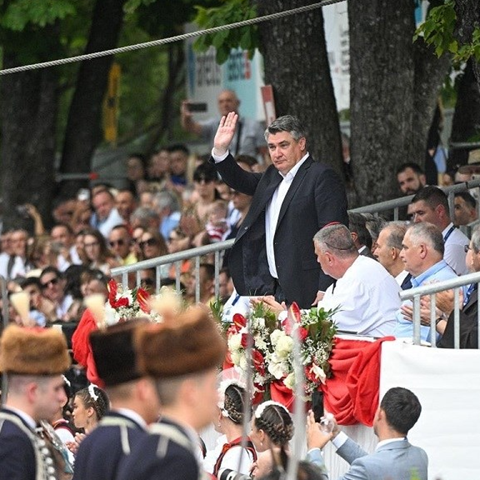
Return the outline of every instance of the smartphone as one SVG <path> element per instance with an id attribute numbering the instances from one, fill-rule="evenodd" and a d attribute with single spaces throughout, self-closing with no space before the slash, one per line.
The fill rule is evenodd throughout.
<path id="1" fill-rule="evenodd" d="M 199 102 L 192 102 L 188 103 L 188 110 L 191 112 L 197 112 L 195 113 L 206 112 L 207 110 L 207 103 Z"/>

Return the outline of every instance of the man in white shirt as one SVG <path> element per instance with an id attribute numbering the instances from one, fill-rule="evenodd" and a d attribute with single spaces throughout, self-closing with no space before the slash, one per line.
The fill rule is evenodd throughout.
<path id="1" fill-rule="evenodd" d="M 124 223 L 124 222 L 115 206 L 115 199 L 111 192 L 107 189 L 102 189 L 95 193 L 92 199 L 92 205 L 95 211 L 95 215 L 92 215 L 91 223 L 92 227 L 98 229 L 106 239 L 109 235 L 114 226 Z"/>
<path id="2" fill-rule="evenodd" d="M 308 459 L 320 467 L 324 467 L 324 461 L 320 451 L 330 440 L 337 449 L 337 453 L 351 465 L 350 470 L 338 480 L 381 480 L 385 479 L 396 480 L 404 480 L 414 478 L 421 480 L 428 480 L 428 456 L 424 450 L 409 443 L 407 437 L 409 431 L 416 423 L 421 413 L 422 407 L 416 395 L 408 389 L 398 387 L 389 389 L 382 399 L 381 403 L 376 412 L 373 424 L 374 431 L 379 440 L 374 453 L 369 454 L 340 430 L 333 418 L 333 430 L 331 434 L 325 434 L 320 430 L 320 426 L 313 418 L 313 414 L 309 415 L 307 425 Z M 323 479 L 328 480 L 328 476 L 324 475 Z"/>
<path id="3" fill-rule="evenodd" d="M 414 223 L 429 222 L 436 226 L 441 231 L 444 240 L 445 248 L 444 259 L 447 263 L 459 276 L 468 273 L 465 262 L 466 253 L 465 246 L 469 244 L 469 239 L 460 230 L 455 227 L 450 218 L 448 199 L 445 193 L 440 189 L 434 186 L 426 186 L 416 194 L 412 201 L 412 206 L 411 210 Z"/>
<path id="4" fill-rule="evenodd" d="M 349 229 L 343 225 L 335 224 L 322 228 L 314 237 L 314 243 L 317 259 L 325 273 L 337 280 L 336 284 L 328 287 L 319 305 L 327 309 L 340 308 L 333 318 L 339 329 L 360 334 L 381 337 L 391 335 L 395 326 L 395 312 L 400 308 L 399 287 L 395 280 L 380 263 L 370 258 L 359 255 L 353 242 Z"/>
<path id="5" fill-rule="evenodd" d="M 374 255 L 381 264 L 395 279 L 397 284 L 404 290 L 412 287 L 410 282 L 411 274 L 405 270 L 405 266 L 400 256 L 402 248 L 402 243 L 407 227 L 404 222 L 389 222 L 380 232 L 377 241 L 377 246 Z"/>

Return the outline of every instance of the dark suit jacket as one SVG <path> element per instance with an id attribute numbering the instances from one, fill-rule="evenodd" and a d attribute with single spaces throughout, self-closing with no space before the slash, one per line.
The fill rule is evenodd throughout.
<path id="1" fill-rule="evenodd" d="M 118 467 L 122 459 L 129 455 L 131 451 L 140 440 L 148 435 L 147 431 L 137 423 L 131 419 L 117 412 L 109 412 L 102 420 L 100 424 L 81 442 L 75 461 L 74 480 L 116 480 Z"/>
<path id="2" fill-rule="evenodd" d="M 477 317 L 478 311 L 478 290 L 474 290 L 471 295 L 467 303 L 460 312 L 459 320 L 460 328 L 460 348 L 471 349 L 478 349 L 478 321 Z M 453 312 L 449 317 L 445 331 L 437 346 L 443 348 L 454 348 L 454 315 Z"/>
<path id="3" fill-rule="evenodd" d="M 314 252 L 313 237 L 317 231 L 327 224 L 334 221 L 348 225 L 346 193 L 344 186 L 340 178 L 331 168 L 308 157 L 296 174 L 281 207 L 274 240 L 275 257 L 277 265 L 278 281 L 289 303 L 296 301 L 301 308 L 309 308 L 314 299 L 318 290 L 325 290 L 333 280 L 321 271 Z M 240 168 L 230 154 L 225 160 L 216 164 L 217 169 L 226 183 L 236 190 L 253 196 L 251 207 L 237 234 L 236 239 L 229 256 L 229 266 L 236 290 L 242 295 L 261 295 L 274 293 L 275 283 L 269 272 L 266 254 L 265 229 L 265 216 L 266 208 L 283 177 L 272 164 L 261 174 L 247 172 Z"/>
<path id="4" fill-rule="evenodd" d="M 36 476 L 36 461 L 34 447 L 31 440 L 27 434 L 14 423 L 8 420 L 0 419 L 0 480 L 35 480 Z M 16 416 L 29 431 L 30 429 L 17 414 L 7 409 L 2 409 L 1 411 Z"/>
<path id="5" fill-rule="evenodd" d="M 163 419 L 157 424 L 150 425 L 151 432 L 137 443 L 131 454 L 122 461 L 119 469 L 118 480 L 199 480 L 201 473 L 194 451 L 198 446 L 193 444 L 183 428 L 173 422 Z M 160 429 L 167 428 L 167 433 L 159 433 L 156 428 Z"/>

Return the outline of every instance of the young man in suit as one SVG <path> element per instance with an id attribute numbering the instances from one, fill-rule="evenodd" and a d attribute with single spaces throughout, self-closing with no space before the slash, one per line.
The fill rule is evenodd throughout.
<path id="1" fill-rule="evenodd" d="M 120 461 L 129 455 L 134 445 L 147 435 L 147 425 L 156 421 L 161 413 L 153 381 L 141 375 L 136 367 L 136 354 L 133 343 L 133 336 L 136 329 L 147 320 L 136 319 L 117 324 L 102 330 L 93 331 L 90 335 L 90 342 L 98 376 L 104 382 L 106 391 L 111 402 L 111 409 L 98 425 L 81 443 L 77 453 L 75 464 L 74 479 L 105 480 L 115 480 Z"/>
<path id="2" fill-rule="evenodd" d="M 268 127 L 265 134 L 272 163 L 264 173 L 247 172 L 238 166 L 230 152 L 230 147 L 238 121 L 238 115 L 233 112 L 222 118 L 215 137 L 211 160 L 224 180 L 231 188 L 253 197 L 250 209 L 237 234 L 235 243 L 229 255 L 229 265 L 236 290 L 241 295 L 274 295 L 277 301 L 296 302 L 302 308 L 309 308 L 317 299 L 318 292 L 323 291 L 332 283 L 332 279 L 323 273 L 317 261 L 311 239 L 319 229 L 332 222 L 348 223 L 345 188 L 339 176 L 327 165 L 314 161 L 308 152 L 305 129 L 297 118 L 289 115 L 278 118 Z"/>
<path id="3" fill-rule="evenodd" d="M 212 422 L 217 414 L 217 367 L 221 362 L 226 352 L 226 344 L 207 308 L 203 306 L 196 306 L 189 309 L 171 320 L 139 329 L 136 335 L 137 357 L 140 370 L 145 374 L 155 378 L 156 389 L 162 408 L 162 416 L 160 421 L 150 426 L 150 434 L 137 443 L 128 457 L 122 463 L 116 480 L 197 480 L 205 476 L 201 463 L 200 441 L 197 432 Z"/>
<path id="4" fill-rule="evenodd" d="M 408 389 L 398 387 L 388 390 L 376 412 L 373 425 L 374 431 L 378 438 L 379 442 L 374 453 L 368 454 L 344 433 L 340 431 L 335 421 L 333 430 L 331 434 L 325 434 L 320 429 L 320 425 L 316 423 L 312 414 L 308 417 L 307 434 L 309 450 L 308 454 L 309 460 L 323 467 L 324 463 L 320 450 L 331 440 L 337 449 L 337 453 L 352 466 L 350 470 L 338 480 L 383 480 L 387 478 L 391 480 L 403 480 L 413 478 L 413 475 L 420 480 L 428 480 L 428 457 L 424 450 L 409 443 L 407 437 L 409 430 L 416 424 L 421 412 L 421 405 L 415 394 Z M 328 480 L 328 476 L 324 474 L 324 479 Z"/>
<path id="5" fill-rule="evenodd" d="M 65 402 L 62 374 L 71 366 L 65 338 L 61 333 L 53 329 L 24 328 L 11 324 L 4 330 L 0 344 L 0 370 L 8 377 L 8 393 L 4 408 L 0 409 L 0 480 L 49 480 L 61 477 L 60 468 L 64 468 L 66 464 L 58 465 L 45 441 L 38 436 L 36 431 L 37 425 L 41 420 L 51 421 Z"/>

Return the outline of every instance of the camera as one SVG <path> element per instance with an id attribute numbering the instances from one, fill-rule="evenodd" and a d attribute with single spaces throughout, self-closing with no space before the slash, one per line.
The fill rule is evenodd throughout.
<path id="1" fill-rule="evenodd" d="M 226 468 L 219 470 L 217 477 L 218 480 L 252 480 L 252 477 L 251 477 L 247 475 L 241 474 L 233 470 Z"/>
<path id="2" fill-rule="evenodd" d="M 198 112 L 196 113 L 206 112 L 207 110 L 207 103 L 197 102 L 191 102 L 187 104 L 189 112 Z"/>

